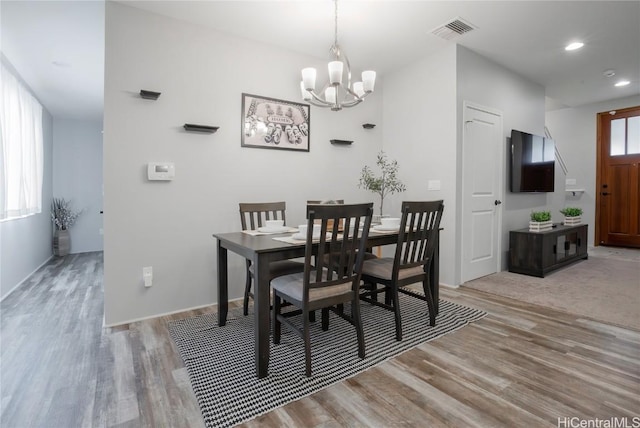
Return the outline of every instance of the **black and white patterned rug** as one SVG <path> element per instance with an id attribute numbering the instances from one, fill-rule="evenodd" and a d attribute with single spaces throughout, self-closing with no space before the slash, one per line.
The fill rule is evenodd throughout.
<path id="1" fill-rule="evenodd" d="M 319 319 L 311 326 L 312 366 L 313 377 L 307 378 L 304 373 L 304 349 L 302 340 L 283 325 L 281 343 L 276 345 L 271 344 L 269 376 L 257 380 L 254 361 L 254 327 L 252 314 L 243 317 L 241 309 L 229 311 L 227 326 L 217 327 L 217 314 L 213 313 L 169 323 L 170 333 L 186 366 L 207 427 L 233 426 L 301 398 L 354 375 L 427 341 L 443 336 L 485 316 L 485 312 L 442 300 L 435 327 L 429 327 L 426 302 L 400 294 L 403 328 L 403 341 L 395 341 L 395 327 L 393 313 L 362 301 L 361 309 L 365 335 L 366 359 L 358 359 L 355 327 L 331 313 L 329 331 L 322 332 Z"/>

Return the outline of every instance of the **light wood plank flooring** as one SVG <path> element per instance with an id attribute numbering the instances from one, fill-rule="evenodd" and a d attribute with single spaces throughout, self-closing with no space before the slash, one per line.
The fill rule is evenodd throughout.
<path id="1" fill-rule="evenodd" d="M 489 316 L 452 334 L 420 346 L 359 375 L 250 421 L 244 426 L 277 427 L 446 426 L 463 427 L 558 427 L 558 418 L 605 419 L 640 416 L 640 332 L 620 328 L 469 289 L 455 290 L 442 288 L 442 298 L 488 311 Z M 166 329 L 166 321 L 217 310 L 213 307 L 133 324 L 125 327 L 103 329 L 102 253 L 85 253 L 54 259 L 2 302 L 0 340 L 1 427 L 199 427 L 204 425 L 187 374 Z"/>

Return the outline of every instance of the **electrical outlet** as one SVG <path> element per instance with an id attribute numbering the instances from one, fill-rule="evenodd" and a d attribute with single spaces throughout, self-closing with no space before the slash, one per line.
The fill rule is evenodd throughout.
<path id="1" fill-rule="evenodd" d="M 103 235 L 104 233 L 104 232 L 103 228 L 99 228 L 99 235 Z"/>
<path id="2" fill-rule="evenodd" d="M 150 266 L 146 267 L 143 267 L 143 279 L 145 287 L 151 287 L 153 282 L 153 268 Z"/>

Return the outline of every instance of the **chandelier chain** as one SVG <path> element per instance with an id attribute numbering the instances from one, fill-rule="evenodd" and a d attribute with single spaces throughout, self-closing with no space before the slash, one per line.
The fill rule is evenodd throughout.
<path id="1" fill-rule="evenodd" d="M 335 9 L 334 18 L 334 45 L 337 46 L 338 44 L 338 0 L 334 0 L 334 6 L 335 4 L 334 11 Z"/>

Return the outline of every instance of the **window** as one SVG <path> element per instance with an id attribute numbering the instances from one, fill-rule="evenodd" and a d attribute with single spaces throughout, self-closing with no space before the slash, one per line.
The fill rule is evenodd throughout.
<path id="1" fill-rule="evenodd" d="M 640 153 L 640 115 L 626 118 L 617 119 L 611 120 L 610 153 L 611 156 L 616 156 Z"/>
<path id="2" fill-rule="evenodd" d="M 41 212 L 42 202 L 43 156 L 42 107 L 28 90 L 4 64 L 0 64 L 0 220 L 16 218 Z"/>

